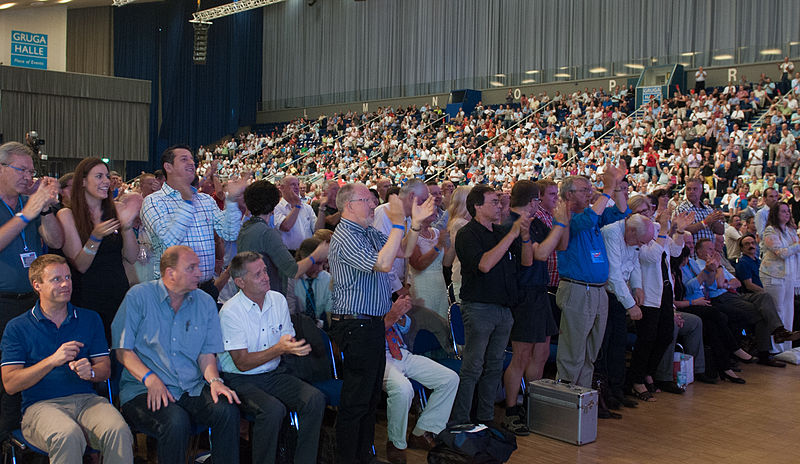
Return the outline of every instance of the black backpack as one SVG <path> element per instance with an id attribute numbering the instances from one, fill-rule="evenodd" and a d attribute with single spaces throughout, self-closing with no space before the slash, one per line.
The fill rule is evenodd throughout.
<path id="1" fill-rule="evenodd" d="M 517 448 L 515 435 L 506 431 L 487 426 L 479 431 L 470 431 L 477 427 L 470 424 L 449 427 L 440 433 L 437 438 L 437 445 L 429 451 L 427 460 L 429 464 L 441 464 L 464 463 L 498 464 L 506 462 Z"/>

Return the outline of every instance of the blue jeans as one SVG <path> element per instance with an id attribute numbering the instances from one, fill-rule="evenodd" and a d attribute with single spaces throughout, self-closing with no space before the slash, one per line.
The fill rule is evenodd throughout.
<path id="1" fill-rule="evenodd" d="M 504 355 L 513 323 L 513 317 L 509 308 L 500 305 L 463 301 L 461 307 L 465 331 L 465 344 L 462 356 L 462 364 L 460 372 L 460 382 L 452 410 L 449 425 L 471 423 L 470 414 L 476 387 L 477 389 L 477 399 L 475 417 L 478 422 L 488 422 L 494 419 L 494 401 L 501 381 Z"/>

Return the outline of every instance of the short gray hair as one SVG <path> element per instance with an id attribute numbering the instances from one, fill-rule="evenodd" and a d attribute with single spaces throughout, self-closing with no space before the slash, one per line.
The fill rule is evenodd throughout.
<path id="1" fill-rule="evenodd" d="M 647 234 L 649 230 L 651 223 L 650 219 L 643 215 L 638 213 L 636 214 L 631 214 L 627 219 L 625 225 L 626 228 L 630 227 L 637 235 L 637 237 L 641 237 Z"/>
<path id="2" fill-rule="evenodd" d="M 404 198 L 408 197 L 412 193 L 417 197 L 428 196 L 428 189 L 426 184 L 422 180 L 418 179 L 410 179 L 400 188 L 399 197 Z"/>
<path id="3" fill-rule="evenodd" d="M 339 212 L 343 212 L 346 205 L 353 197 L 357 186 L 363 186 L 366 188 L 364 184 L 358 183 L 348 183 L 341 187 L 337 194 L 336 199 L 336 206 Z"/>
<path id="4" fill-rule="evenodd" d="M 585 182 L 591 186 L 591 183 L 589 179 L 583 176 L 576 175 L 574 176 L 570 176 L 566 178 L 562 181 L 559 194 L 562 199 L 566 200 L 566 194 L 575 190 L 576 190 L 575 183 L 578 182 Z"/>
<path id="5" fill-rule="evenodd" d="M 26 156 L 33 158 L 34 154 L 32 150 L 27 146 L 18 142 L 12 142 L 8 142 L 0 146 L 0 163 L 4 164 L 8 163 L 8 159 L 13 155 Z"/>
<path id="6" fill-rule="evenodd" d="M 247 273 L 247 265 L 258 260 L 263 260 L 259 253 L 251 251 L 245 251 L 237 254 L 231 261 L 229 268 L 231 278 L 235 280 L 235 279 L 244 277 Z"/>

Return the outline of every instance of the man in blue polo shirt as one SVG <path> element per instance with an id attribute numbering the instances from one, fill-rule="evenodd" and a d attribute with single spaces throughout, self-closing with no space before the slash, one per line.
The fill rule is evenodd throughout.
<path id="1" fill-rule="evenodd" d="M 626 192 L 618 186 L 625 173 L 624 161 L 618 168 L 607 163 L 602 176 L 603 184 L 602 195 L 591 205 L 593 189 L 589 180 L 581 176 L 571 176 L 563 181 L 560 193 L 562 199 L 568 202 L 572 214 L 569 224 L 553 223 L 554 226 L 569 227 L 568 245 L 557 252 L 560 280 L 556 297 L 557 306 L 562 309 L 561 330 L 557 354 L 558 378 L 585 387 L 591 387 L 595 361 L 603 340 L 608 312 L 608 298 L 604 288 L 609 274 L 609 266 L 604 241 L 599 228 L 625 218 L 630 212 L 626 203 Z M 606 207 L 614 195 L 615 207 Z"/>
<path id="2" fill-rule="evenodd" d="M 11 394 L 22 392 L 23 417 L 21 426 L 23 435 L 30 443 L 48 453 L 51 463 L 70 463 L 81 462 L 87 444 L 101 451 L 106 463 L 133 463 L 131 432 L 119 412 L 105 399 L 96 394 L 92 384 L 105 381 L 110 375 L 109 353 L 101 320 L 97 313 L 70 305 L 72 286 L 70 270 L 64 258 L 56 255 L 46 254 L 31 262 L 29 273 L 32 287 L 39 295 L 39 300 L 33 308 L 9 322 L 2 338 L 2 378 L 6 391 Z"/>

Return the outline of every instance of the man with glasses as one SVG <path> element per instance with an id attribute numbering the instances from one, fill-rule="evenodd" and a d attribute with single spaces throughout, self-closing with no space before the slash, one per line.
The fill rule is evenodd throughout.
<path id="1" fill-rule="evenodd" d="M 422 221 L 433 213 L 432 198 L 418 205 L 414 188 L 407 192 L 411 221 L 407 223 L 404 201 L 391 194 L 383 213 L 391 224 L 387 235 L 372 227 L 375 218 L 376 198 L 364 184 L 356 183 L 343 186 L 336 196 L 336 206 L 341 214 L 341 219 L 331 239 L 329 261 L 333 283 L 331 317 L 331 334 L 343 355 L 342 375 L 343 383 L 336 427 L 337 463 L 375 463 L 372 447 L 374 439 L 375 409 L 380 398 L 385 366 L 385 327 L 393 325 L 411 308 L 408 296 L 399 297 L 393 305 L 390 272 L 396 259 L 410 256 L 416 243 Z M 419 182 L 427 195 L 427 189 L 423 182 Z"/>
<path id="2" fill-rule="evenodd" d="M 605 244 L 599 228 L 625 218 L 631 212 L 627 207 L 625 189 L 617 187 L 626 172 L 625 162 L 621 162 L 620 167 L 607 164 L 602 175 L 603 186 L 602 195 L 591 205 L 593 189 L 589 180 L 581 176 L 569 176 L 562 184 L 560 194 L 562 199 L 568 203 L 572 215 L 568 224 L 553 221 L 554 227 L 569 228 L 569 239 L 566 248 L 558 251 L 558 268 L 560 279 L 556 297 L 557 304 L 562 311 L 561 330 L 557 354 L 558 378 L 585 387 L 591 386 L 595 363 L 603 338 L 607 321 L 608 299 L 605 288 L 609 273 L 609 266 Z M 613 195 L 614 207 L 607 206 Z"/>
<path id="3" fill-rule="evenodd" d="M 479 423 L 491 423 L 494 418 L 494 399 L 501 380 L 504 354 L 514 320 L 511 311 L 518 301 L 517 282 L 518 265 L 531 266 L 533 259 L 530 232 L 531 217 L 526 210 L 509 228 L 501 225 L 501 203 L 497 192 L 490 186 L 482 184 L 472 188 L 466 199 L 466 207 L 473 219 L 458 231 L 455 241 L 455 249 L 462 266 L 462 283 L 460 294 L 466 342 L 463 352 L 459 387 L 448 424 L 455 425 L 473 422 L 472 417 Z M 515 259 L 509 249 L 519 236 L 521 242 L 519 246 L 519 260 Z M 477 403 L 473 416 L 472 409 L 475 390 L 477 389 Z"/>
<path id="4" fill-rule="evenodd" d="M 43 243 L 52 248 L 60 248 L 63 244 L 63 233 L 54 215 L 50 214 L 52 206 L 58 203 L 59 184 L 57 180 L 46 176 L 40 179 L 38 189 L 29 196 L 35 174 L 33 167 L 33 154 L 29 147 L 17 142 L 9 142 L 0 146 L 0 198 L 3 203 L 0 212 L 0 337 L 10 320 L 33 307 L 36 297 L 28 277 L 28 269 L 36 258 L 44 253 Z M 0 441 L 10 431 L 19 427 L 20 395 L 7 396 L 0 382 Z"/>
<path id="5" fill-rule="evenodd" d="M 411 225 L 411 221 L 412 209 L 414 205 L 420 205 L 428 199 L 429 195 L 429 191 L 426 185 L 422 180 L 416 179 L 411 179 L 404 184 L 400 189 L 398 196 L 403 208 L 404 217 L 400 223 L 407 228 Z M 408 294 L 408 289 L 405 283 L 406 265 L 407 259 L 398 257 L 395 261 L 389 274 L 392 293 L 397 293 L 398 297 Z M 389 237 L 393 224 L 398 224 L 389 218 L 389 211 L 390 205 L 388 201 L 374 209 L 374 214 L 373 227 Z M 438 213 L 435 197 L 432 201 L 434 206 L 434 212 Z"/>

